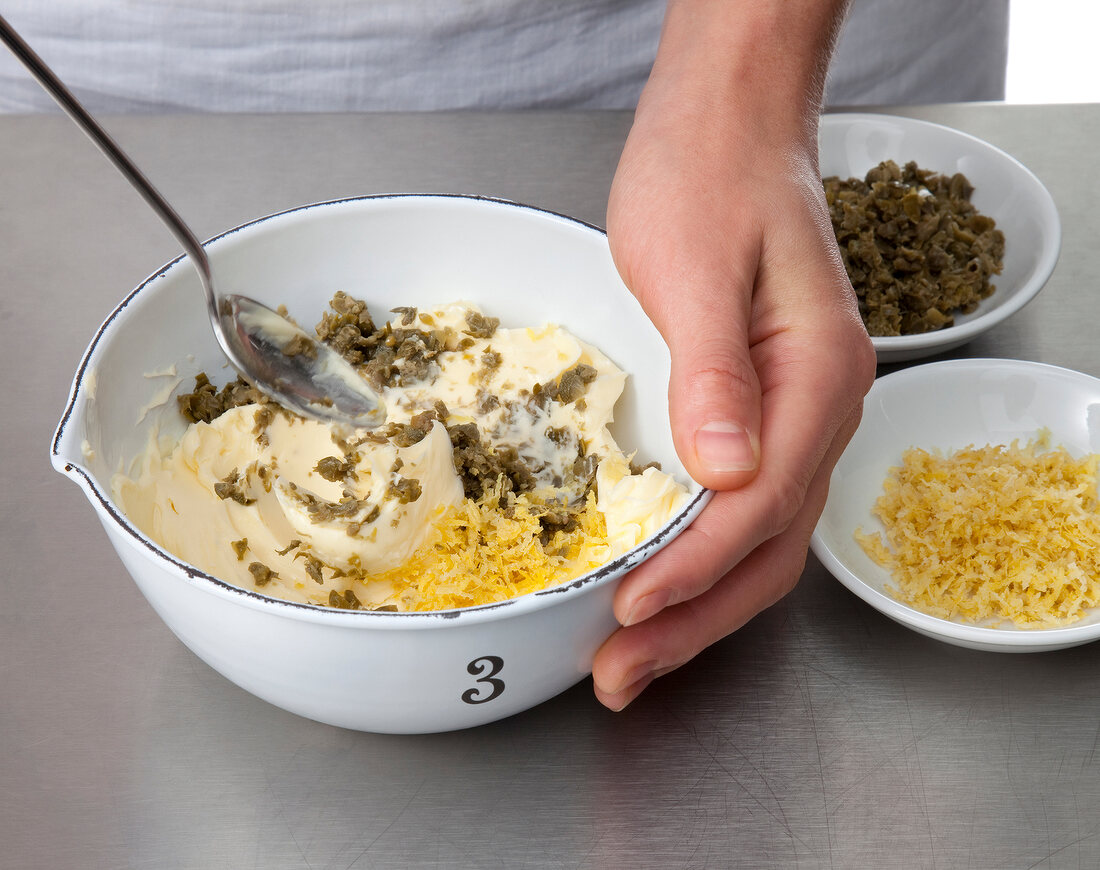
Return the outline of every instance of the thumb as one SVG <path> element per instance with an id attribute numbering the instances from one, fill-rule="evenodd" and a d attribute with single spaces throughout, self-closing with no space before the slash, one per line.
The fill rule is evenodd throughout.
<path id="1" fill-rule="evenodd" d="M 724 203 L 740 201 L 735 197 L 682 196 L 680 191 L 699 187 L 690 180 L 681 182 L 658 170 L 670 163 L 675 168 L 678 158 L 658 149 L 657 159 L 643 149 L 640 156 L 630 150 L 633 131 L 614 181 L 608 207 L 608 243 L 618 272 L 664 339 L 670 351 L 669 413 L 673 439 L 678 455 L 692 478 L 707 488 L 722 490 L 741 487 L 755 476 L 760 460 L 761 388 L 750 352 L 749 341 L 754 289 L 761 256 L 761 234 L 743 213 L 726 215 Z"/>
<path id="2" fill-rule="evenodd" d="M 691 477 L 708 488 L 722 490 L 741 487 L 755 476 L 760 460 L 761 388 L 749 349 L 749 321 L 751 310 L 751 285 L 743 290 L 727 286 L 709 286 L 704 290 L 688 288 L 649 313 L 670 349 L 669 409 L 673 438 L 678 453 Z"/>

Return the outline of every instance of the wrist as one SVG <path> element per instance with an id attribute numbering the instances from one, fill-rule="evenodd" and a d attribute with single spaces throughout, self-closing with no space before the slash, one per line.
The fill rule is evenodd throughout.
<path id="1" fill-rule="evenodd" d="M 657 59 L 637 112 L 644 121 L 656 116 L 694 130 L 712 130 L 718 135 L 745 138 L 786 148 L 793 143 L 816 152 L 816 125 L 821 106 L 825 73 L 848 0 L 669 0 Z"/>

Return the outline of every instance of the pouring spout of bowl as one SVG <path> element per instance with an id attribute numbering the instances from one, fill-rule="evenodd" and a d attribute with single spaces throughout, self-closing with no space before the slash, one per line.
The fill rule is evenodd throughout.
<path id="1" fill-rule="evenodd" d="M 89 429 L 95 427 L 98 414 L 95 404 L 96 376 L 86 355 L 74 379 L 68 400 L 51 441 L 50 458 L 53 468 L 68 477 L 80 487 L 94 507 L 109 506 L 110 502 L 108 493 L 104 491 L 95 467 L 101 463 L 89 436 Z"/>

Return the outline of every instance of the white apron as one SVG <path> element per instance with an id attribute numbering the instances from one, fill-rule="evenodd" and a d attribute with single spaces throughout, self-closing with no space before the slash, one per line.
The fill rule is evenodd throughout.
<path id="1" fill-rule="evenodd" d="M 5 0 L 2 13 L 94 112 L 226 111 L 235 112 L 413 110 L 497 108 L 633 108 L 645 82 L 656 50 L 665 0 L 58 0 Z M 1003 99 L 1009 0 L 854 0 L 828 80 L 827 99 L 831 105 L 894 104 Z M 0 50 L 0 112 L 34 112 L 52 108 L 51 101 L 7 52 Z"/>

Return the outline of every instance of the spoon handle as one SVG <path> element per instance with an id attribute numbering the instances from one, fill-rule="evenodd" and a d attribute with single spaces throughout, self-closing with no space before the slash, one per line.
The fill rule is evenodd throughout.
<path id="1" fill-rule="evenodd" d="M 173 233 L 195 265 L 212 311 L 217 308 L 208 260 L 200 242 L 172 207 L 102 127 L 4 18 L 0 15 L 0 39 L 21 63 L 25 66 L 60 107 L 85 133 L 143 197 Z"/>

